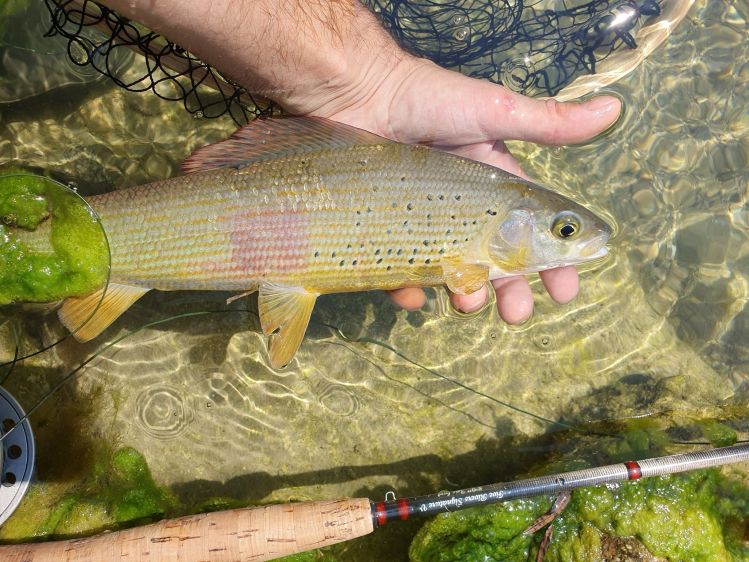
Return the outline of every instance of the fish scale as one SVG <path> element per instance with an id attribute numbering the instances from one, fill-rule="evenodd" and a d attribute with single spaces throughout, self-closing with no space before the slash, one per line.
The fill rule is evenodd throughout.
<path id="1" fill-rule="evenodd" d="M 321 292 L 340 292 L 376 288 L 394 288 L 414 281 L 413 270 L 437 284 L 442 283 L 440 259 L 461 254 L 483 229 L 489 219 L 488 208 L 497 212 L 512 205 L 526 186 L 514 183 L 515 196 L 497 189 L 497 170 L 418 147 L 393 144 L 386 147 L 356 147 L 282 158 L 269 164 L 262 162 L 240 169 L 216 169 L 94 197 L 90 200 L 110 238 L 113 280 L 165 290 L 186 289 L 244 290 L 259 281 L 306 287 Z"/>
<path id="2" fill-rule="evenodd" d="M 225 141 L 199 149 L 184 164 L 185 176 L 94 197 L 89 202 L 99 215 L 111 246 L 111 276 L 106 292 L 67 299 L 57 314 L 79 341 L 95 337 L 149 290 L 205 289 L 247 292 L 259 289 L 258 306 L 262 331 L 268 336 L 270 364 L 274 367 L 286 366 L 300 345 L 316 299 L 320 294 L 445 284 L 456 293 L 465 294 L 478 290 L 489 279 L 593 259 L 603 253 L 611 229 L 583 207 L 499 169 L 425 147 L 403 145 L 348 126 L 316 118 L 291 118 L 252 122 Z"/>

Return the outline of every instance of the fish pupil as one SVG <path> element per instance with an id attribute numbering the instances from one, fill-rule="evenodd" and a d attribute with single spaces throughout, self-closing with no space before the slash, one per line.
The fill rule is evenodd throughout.
<path id="1" fill-rule="evenodd" d="M 571 224 L 567 224 L 561 227 L 560 232 L 563 237 L 567 238 L 575 234 L 576 230 L 576 228 Z"/>

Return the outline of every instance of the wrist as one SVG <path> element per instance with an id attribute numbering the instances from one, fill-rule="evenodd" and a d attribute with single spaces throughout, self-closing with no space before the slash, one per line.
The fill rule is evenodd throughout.
<path id="1" fill-rule="evenodd" d="M 249 91 L 272 99 L 293 114 L 331 114 L 352 105 L 378 88 L 409 55 L 402 51 L 365 6 L 354 0 L 177 0 L 103 0 L 109 7 L 159 33 L 194 54 Z"/>

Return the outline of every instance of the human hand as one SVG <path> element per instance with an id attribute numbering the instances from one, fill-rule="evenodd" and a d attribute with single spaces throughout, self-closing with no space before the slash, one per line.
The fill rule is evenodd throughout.
<path id="1" fill-rule="evenodd" d="M 308 113 L 338 120 L 405 143 L 424 143 L 504 169 L 518 175 L 526 177 L 518 163 L 507 149 L 504 140 L 514 139 L 556 145 L 583 142 L 604 130 L 617 119 L 622 105 L 615 97 L 600 97 L 581 104 L 533 100 L 486 81 L 469 78 L 422 59 L 404 57 L 385 73 L 374 89 L 363 89 L 357 82 L 360 72 L 352 73 L 350 83 L 341 80 L 338 91 L 329 88 L 317 98 L 308 98 L 304 101 L 312 108 Z M 529 283 L 524 276 L 511 276 L 492 281 L 500 316 L 510 324 L 520 323 L 532 315 L 533 301 Z M 570 301 L 577 295 L 579 284 L 576 268 L 570 266 L 543 271 L 539 275 L 550 297 L 560 305 Z M 463 312 L 472 312 L 484 306 L 488 299 L 488 287 L 467 295 L 450 294 L 453 307 Z M 395 303 L 408 310 L 419 309 L 425 302 L 424 292 L 418 288 L 405 288 L 388 292 Z"/>
<path id="2" fill-rule="evenodd" d="M 611 125 L 621 111 L 618 99 L 603 96 L 581 104 L 533 100 L 486 81 L 469 78 L 404 53 L 359 0 L 212 0 L 209 4 L 199 0 L 103 0 L 111 7 L 159 32 L 212 64 L 249 90 L 271 98 L 292 114 L 315 115 L 334 119 L 405 143 L 426 143 L 522 175 L 522 170 L 503 142 L 512 139 L 556 145 L 586 141 Z M 533 300 L 527 279 L 517 276 L 493 281 L 500 316 L 509 323 L 520 323 L 532 314 Z M 552 299 L 561 304 L 570 301 L 578 291 L 578 276 L 573 266 L 544 271 L 539 275 Z M 450 295 L 454 307 L 465 312 L 475 311 L 486 303 L 489 291 L 485 287 L 470 295 Z M 408 288 L 390 292 L 392 300 L 408 310 L 417 309 L 426 302 L 422 289 Z"/>

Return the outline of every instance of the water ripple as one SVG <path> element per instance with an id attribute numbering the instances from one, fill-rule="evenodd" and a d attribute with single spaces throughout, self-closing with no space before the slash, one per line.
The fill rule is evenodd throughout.
<path id="1" fill-rule="evenodd" d="M 136 400 L 137 421 L 144 431 L 153 437 L 164 440 L 174 438 L 182 434 L 194 420 L 194 412 L 190 405 L 185 399 L 186 394 L 173 387 L 167 386 L 161 386 L 146 389 L 139 394 Z"/>

